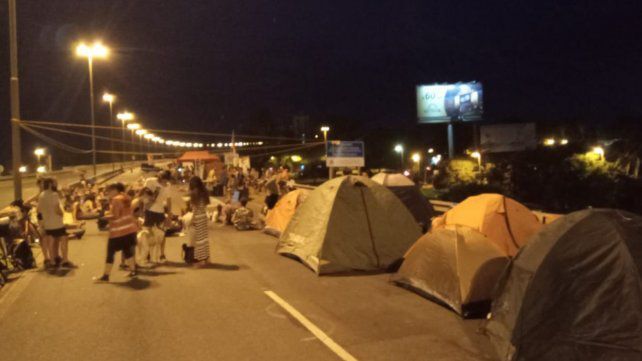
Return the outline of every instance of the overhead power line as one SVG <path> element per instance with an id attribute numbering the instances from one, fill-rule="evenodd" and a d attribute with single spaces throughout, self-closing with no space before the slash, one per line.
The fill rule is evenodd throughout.
<path id="1" fill-rule="evenodd" d="M 152 129 L 144 128 L 151 132 L 166 134 L 205 136 L 223 137 L 230 138 L 232 137 L 232 133 L 223 133 L 207 132 L 189 131 L 158 129 Z M 19 123 L 49 125 L 65 127 L 92 128 L 91 125 L 85 124 L 71 123 L 50 121 L 32 120 L 23 120 Z M 292 140 L 296 141 L 301 138 L 273 136 L 242 134 L 234 134 L 235 137 L 240 138 L 275 140 Z M 105 126 L 97 125 L 92 127 L 98 129 L 112 129 L 119 130 L 123 127 L 111 126 Z"/>

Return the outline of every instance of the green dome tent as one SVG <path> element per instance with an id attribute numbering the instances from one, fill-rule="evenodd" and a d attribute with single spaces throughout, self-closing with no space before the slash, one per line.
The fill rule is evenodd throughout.
<path id="1" fill-rule="evenodd" d="M 511 263 L 499 283 L 498 294 L 492 305 L 491 316 L 485 327 L 501 360 L 642 360 L 642 217 L 617 210 L 591 209 L 569 214 L 546 226 L 523 247 Z"/>
<path id="2" fill-rule="evenodd" d="M 327 181 L 309 194 L 307 199 L 297 210 L 281 237 L 277 247 L 277 253 L 295 256 L 318 274 L 345 272 L 356 270 L 365 271 L 384 270 L 402 258 L 404 254 L 420 235 L 420 230 L 412 215 L 396 196 L 389 190 L 365 177 L 357 176 L 344 176 Z"/>

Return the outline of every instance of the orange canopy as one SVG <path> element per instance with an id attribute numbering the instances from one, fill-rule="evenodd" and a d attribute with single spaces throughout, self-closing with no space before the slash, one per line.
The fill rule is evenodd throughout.
<path id="1" fill-rule="evenodd" d="M 178 161 L 216 161 L 220 159 L 217 155 L 211 154 L 207 151 L 187 151 L 189 152 L 185 152 L 182 156 L 178 158 Z"/>
<path id="2" fill-rule="evenodd" d="M 470 227 L 480 232 L 487 237 L 503 250 L 507 255 L 514 256 L 521 247 L 526 244 L 531 236 L 538 232 L 542 225 L 537 218 L 527 207 L 512 199 L 499 194 L 482 194 L 468 198 L 441 216 L 434 219 L 432 225 L 433 229 L 442 228 L 447 225 L 457 225 Z"/>

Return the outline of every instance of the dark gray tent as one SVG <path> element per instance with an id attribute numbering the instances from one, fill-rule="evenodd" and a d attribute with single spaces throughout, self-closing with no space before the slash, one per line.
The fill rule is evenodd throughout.
<path id="1" fill-rule="evenodd" d="M 411 213 L 424 232 L 428 230 L 431 218 L 435 215 L 434 209 L 428 200 L 422 194 L 418 186 L 407 177 L 400 173 L 382 173 L 375 174 L 371 179 L 375 182 L 386 187 L 396 195 Z"/>
<path id="2" fill-rule="evenodd" d="M 546 226 L 522 248 L 507 269 L 499 283 L 497 296 L 493 303 L 490 318 L 485 327 L 501 360 L 642 360 L 642 217 L 621 211 L 603 209 L 574 212 Z"/>

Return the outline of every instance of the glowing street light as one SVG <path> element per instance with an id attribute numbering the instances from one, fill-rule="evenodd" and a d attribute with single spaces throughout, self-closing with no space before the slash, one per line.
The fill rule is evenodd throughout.
<path id="1" fill-rule="evenodd" d="M 93 58 L 102 59 L 107 58 L 110 50 L 98 41 L 90 45 L 81 42 L 76 47 L 75 53 L 79 57 L 87 58 L 89 75 L 89 83 L 91 118 L 91 128 L 92 150 L 92 156 L 93 174 L 95 177 L 97 173 L 96 162 L 96 149 L 95 126 L 95 114 L 94 109 L 95 105 L 93 83 Z"/>
<path id="2" fill-rule="evenodd" d="M 43 148 L 37 148 L 34 150 L 34 154 L 38 157 L 38 159 L 45 154 L 45 149 Z"/>
<path id="3" fill-rule="evenodd" d="M 102 101 L 109 104 L 109 110 L 110 142 L 110 149 L 112 153 L 110 157 L 111 157 L 112 161 L 112 171 L 115 167 L 115 163 L 114 158 L 115 157 L 114 152 L 113 130 L 111 127 L 114 121 L 113 116 L 113 103 L 115 100 L 115 95 L 105 92 L 102 96 Z"/>
<path id="4" fill-rule="evenodd" d="M 546 138 L 543 143 L 546 146 L 554 146 L 556 144 L 556 140 L 553 138 Z"/>
<path id="5" fill-rule="evenodd" d="M 430 154 L 433 154 L 434 153 L 434 149 L 433 148 L 429 148 L 427 152 Z"/>
<path id="6" fill-rule="evenodd" d="M 44 166 L 38 166 L 36 170 L 38 172 L 36 173 L 41 173 L 41 174 L 46 172 L 46 167 Z"/>
<path id="7" fill-rule="evenodd" d="M 41 157 L 46 155 L 46 149 L 44 148 L 39 147 L 34 150 L 34 155 L 36 155 L 37 159 L 37 164 L 38 166 L 41 165 Z"/>
<path id="8" fill-rule="evenodd" d="M 569 139 L 564 138 L 560 140 L 560 144 L 563 145 L 567 145 L 569 141 L 567 140 Z"/>
<path id="9" fill-rule="evenodd" d="M 27 166 L 23 166 L 25 165 L 19 167 L 19 172 L 22 173 L 26 173 L 28 169 L 27 170 Z"/>
<path id="10" fill-rule="evenodd" d="M 477 159 L 478 163 L 478 165 L 481 169 L 481 153 L 478 151 L 473 151 L 470 156 L 473 158 Z"/>
<path id="11" fill-rule="evenodd" d="M 412 154 L 411 158 L 414 163 L 419 163 L 421 161 L 421 157 L 419 153 L 416 153 Z"/>
<path id="12" fill-rule="evenodd" d="M 403 145 L 399 144 L 398 144 L 394 146 L 394 151 L 400 154 L 401 167 L 403 170 L 404 162 L 404 149 Z"/>
<path id="13" fill-rule="evenodd" d="M 594 148 L 593 146 L 592 153 L 596 155 L 597 155 L 599 160 L 603 160 L 604 158 L 605 153 L 604 148 L 603 148 L 600 146 L 595 146 Z"/>
<path id="14" fill-rule="evenodd" d="M 326 164 L 327 166 L 328 152 L 328 132 L 330 131 L 330 127 L 326 125 L 324 125 L 320 127 L 320 131 L 323 133 L 324 139 L 325 152 L 326 160 Z M 333 171 L 332 167 L 328 167 L 328 179 L 332 179 Z"/>
<path id="15" fill-rule="evenodd" d="M 121 159 L 124 164 L 126 155 L 125 156 L 126 147 L 125 140 L 126 126 L 129 126 L 126 123 L 134 120 L 134 114 L 127 111 L 117 113 L 116 117 L 121 123 L 121 142 L 122 140 L 121 147 L 122 155 Z"/>

